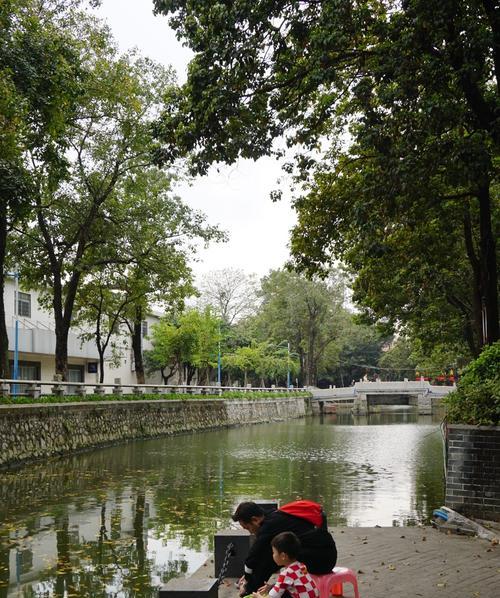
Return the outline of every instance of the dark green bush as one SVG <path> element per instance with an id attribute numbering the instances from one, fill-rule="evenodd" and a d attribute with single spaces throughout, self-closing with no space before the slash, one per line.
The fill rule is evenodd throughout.
<path id="1" fill-rule="evenodd" d="M 446 397 L 445 402 L 447 409 L 447 421 L 451 423 L 478 425 L 500 425 L 500 341 L 485 348 L 479 357 L 468 365 L 458 384 L 457 390 L 451 393 Z"/>

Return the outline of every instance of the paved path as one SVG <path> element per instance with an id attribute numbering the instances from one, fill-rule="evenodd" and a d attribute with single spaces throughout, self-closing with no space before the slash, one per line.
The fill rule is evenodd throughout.
<path id="1" fill-rule="evenodd" d="M 333 528 L 333 532 L 339 552 L 339 565 L 350 567 L 357 573 L 360 594 L 360 598 L 411 598 L 415 597 L 434 598 L 500 598 L 500 547 L 485 540 L 462 536 L 445 534 L 430 527 L 404 528 Z M 219 598 L 238 598 L 233 580 L 227 580 L 219 589 Z M 348 583 L 344 588 L 346 597 L 353 597 L 352 587 Z M 209 575 L 213 574 L 209 566 L 204 571 Z"/>

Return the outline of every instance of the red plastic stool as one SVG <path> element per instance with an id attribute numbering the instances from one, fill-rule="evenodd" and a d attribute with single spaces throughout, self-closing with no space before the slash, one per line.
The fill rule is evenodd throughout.
<path id="1" fill-rule="evenodd" d="M 320 598 L 330 598 L 330 595 L 339 596 L 343 596 L 343 584 L 347 582 L 352 584 L 354 590 L 355 598 L 359 598 L 358 584 L 354 571 L 348 568 L 342 567 L 335 567 L 331 573 L 320 575 L 311 574 L 319 590 Z"/>

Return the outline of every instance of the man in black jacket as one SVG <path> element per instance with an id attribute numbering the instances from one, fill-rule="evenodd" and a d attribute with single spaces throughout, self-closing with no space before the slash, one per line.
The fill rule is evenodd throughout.
<path id="1" fill-rule="evenodd" d="M 245 562 L 245 572 L 240 581 L 240 597 L 256 591 L 266 583 L 271 575 L 279 569 L 272 557 L 271 539 L 281 532 L 287 531 L 295 533 L 300 539 L 302 547 L 300 561 L 304 563 L 310 573 L 322 574 L 331 572 L 336 563 L 337 553 L 334 540 L 327 528 L 326 518 L 323 513 L 321 528 L 303 518 L 278 510 L 266 514 L 260 506 L 252 502 L 244 502 L 239 505 L 232 517 L 233 521 L 239 522 L 242 527 L 256 536 Z"/>

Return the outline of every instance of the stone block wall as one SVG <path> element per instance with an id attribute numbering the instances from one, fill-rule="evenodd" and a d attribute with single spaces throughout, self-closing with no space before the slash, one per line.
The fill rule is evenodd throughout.
<path id="1" fill-rule="evenodd" d="M 90 402 L 58 404 L 19 405 L 0 406 L 0 467 L 6 467 L 59 454 L 66 454 L 99 446 L 105 446 L 137 438 L 144 438 L 230 426 L 283 420 L 305 416 L 305 397 L 250 400 L 233 400 L 213 399 L 134 401 Z"/>
<path id="2" fill-rule="evenodd" d="M 446 496 L 445 505 L 465 515 L 478 518 L 500 521 L 500 427 L 474 426 L 450 424 L 448 430 Z"/>

